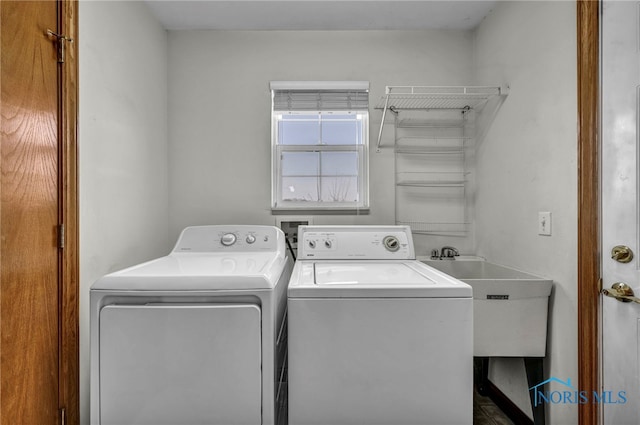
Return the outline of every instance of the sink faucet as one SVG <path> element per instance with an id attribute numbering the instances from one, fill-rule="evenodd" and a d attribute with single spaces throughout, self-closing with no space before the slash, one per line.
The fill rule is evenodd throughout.
<path id="1" fill-rule="evenodd" d="M 445 246 L 441 248 L 440 257 L 440 259 L 446 258 L 447 259 L 451 259 L 453 260 L 455 256 L 459 256 L 459 252 L 456 248 L 448 246 Z"/>

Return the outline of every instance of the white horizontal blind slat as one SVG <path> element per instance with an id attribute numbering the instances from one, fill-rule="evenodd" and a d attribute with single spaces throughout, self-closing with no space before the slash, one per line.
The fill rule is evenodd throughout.
<path id="1" fill-rule="evenodd" d="M 369 104 L 369 96 L 368 91 L 356 90 L 274 90 L 273 95 L 273 111 L 345 111 L 368 110 Z"/>

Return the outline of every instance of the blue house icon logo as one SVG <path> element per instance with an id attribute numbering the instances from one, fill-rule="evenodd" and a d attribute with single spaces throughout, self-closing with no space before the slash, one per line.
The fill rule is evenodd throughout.
<path id="1" fill-rule="evenodd" d="M 543 402 L 549 403 L 549 399 L 545 395 L 544 386 L 549 383 L 556 382 L 566 387 L 575 392 L 577 392 L 576 388 L 573 387 L 571 383 L 571 379 L 567 378 L 566 382 L 559 379 L 559 378 L 553 376 L 548 379 L 528 389 L 534 391 L 534 406 L 537 406 Z M 569 390 L 564 392 L 570 392 Z"/>
<path id="2" fill-rule="evenodd" d="M 626 391 L 619 391 L 614 393 L 613 391 L 604 391 L 600 392 L 594 391 L 580 391 L 572 385 L 571 379 L 568 378 L 564 381 L 554 376 L 529 388 L 529 391 L 533 391 L 534 407 L 543 404 L 625 404 L 627 401 Z M 545 389 L 545 385 L 555 384 L 559 384 L 560 389 L 551 391 Z"/>

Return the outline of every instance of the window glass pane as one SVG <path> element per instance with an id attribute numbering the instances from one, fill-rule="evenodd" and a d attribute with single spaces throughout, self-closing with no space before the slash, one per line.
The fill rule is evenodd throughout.
<path id="1" fill-rule="evenodd" d="M 278 174 L 273 179 L 273 194 L 279 198 L 272 201 L 275 208 L 287 208 L 287 203 L 296 208 L 303 207 L 324 209 L 336 206 L 349 208 L 367 205 L 366 170 L 363 153 L 368 142 L 366 136 L 367 111 L 322 111 L 306 110 L 308 111 L 274 112 L 273 123 L 276 127 L 273 155 L 273 165 Z"/>
<path id="2" fill-rule="evenodd" d="M 358 160 L 358 152 L 321 152 L 321 174 L 324 176 L 357 176 L 359 167 Z"/>
<path id="3" fill-rule="evenodd" d="M 318 202 L 318 177 L 282 177 L 282 201 L 297 202 Z"/>
<path id="4" fill-rule="evenodd" d="M 321 181 L 321 198 L 323 202 L 358 202 L 358 181 L 357 177 L 323 177 Z"/>
<path id="5" fill-rule="evenodd" d="M 317 176 L 319 173 L 319 152 L 282 152 L 281 171 L 283 176 Z"/>
<path id="6" fill-rule="evenodd" d="M 362 144 L 362 121 L 357 119 L 357 114 L 341 115 L 330 114 L 332 115 L 324 115 L 321 125 L 322 137 L 322 143 L 330 145 L 345 145 Z"/>
<path id="7" fill-rule="evenodd" d="M 283 115 L 279 123 L 279 144 L 288 145 L 314 145 L 319 143 L 320 135 L 319 114 L 289 114 Z"/>

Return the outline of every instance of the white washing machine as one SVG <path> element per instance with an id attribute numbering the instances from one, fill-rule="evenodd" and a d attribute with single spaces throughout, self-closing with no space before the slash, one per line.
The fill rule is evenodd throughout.
<path id="1" fill-rule="evenodd" d="M 288 292 L 289 338 L 289 423 L 293 425 L 365 425 L 472 424 L 473 360 L 472 287 L 415 260 L 415 256 L 410 228 L 405 226 L 304 226 L 299 229 L 298 258 L 291 276 Z"/>
<path id="2" fill-rule="evenodd" d="M 91 336 L 91 423 L 95 425 L 136 424 L 154 425 L 171 424 L 247 425 L 282 424 L 286 419 L 286 393 L 279 383 L 286 360 L 286 288 L 293 264 L 285 250 L 284 234 L 278 228 L 266 226 L 199 226 L 186 228 L 181 234 L 172 252 L 167 256 L 104 276 L 93 285 L 90 292 Z"/>

